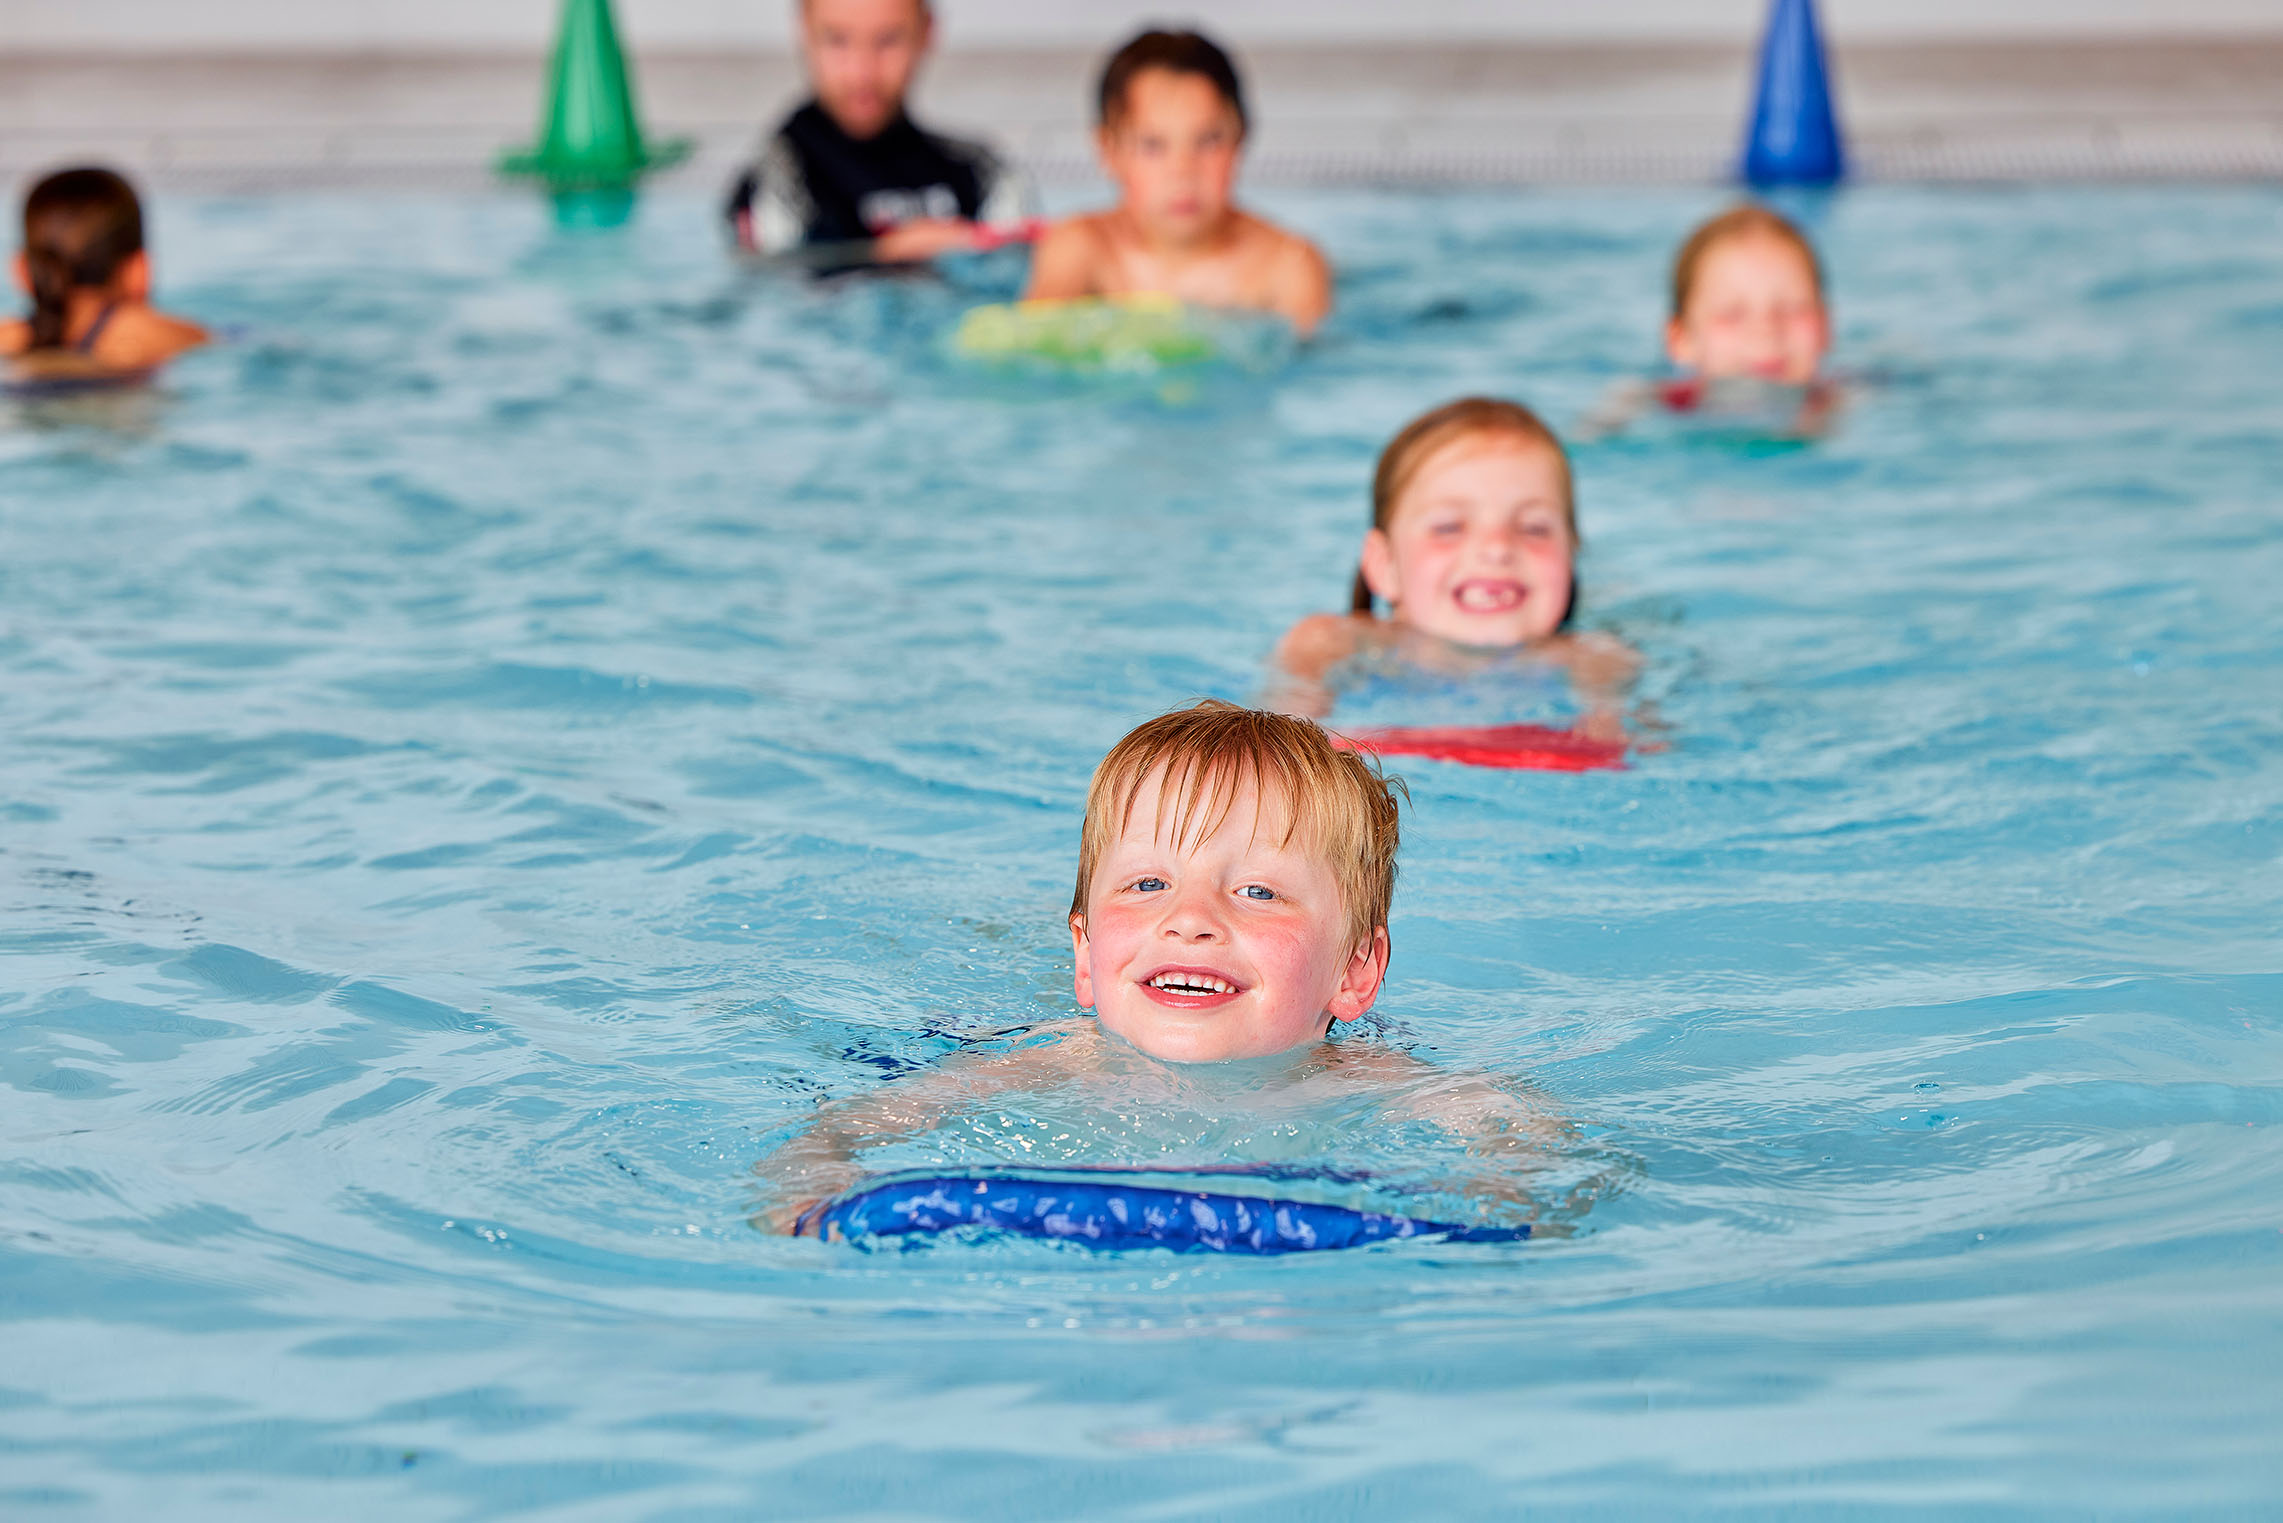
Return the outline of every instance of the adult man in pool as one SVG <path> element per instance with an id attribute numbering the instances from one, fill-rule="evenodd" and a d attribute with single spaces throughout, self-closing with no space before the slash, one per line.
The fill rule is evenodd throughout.
<path id="1" fill-rule="evenodd" d="M 858 263 L 904 263 L 999 243 L 1029 213 L 1029 190 L 987 147 L 922 130 L 906 113 L 906 96 L 934 38 L 929 0 L 797 0 L 800 43 L 812 97 L 792 112 L 735 182 L 725 210 L 740 248 L 774 255 L 813 245 L 840 249 Z"/>

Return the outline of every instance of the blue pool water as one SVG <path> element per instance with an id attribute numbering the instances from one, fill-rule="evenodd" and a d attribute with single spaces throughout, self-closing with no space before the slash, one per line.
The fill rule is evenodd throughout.
<path id="1" fill-rule="evenodd" d="M 1343 599 L 1377 445 L 1413 411 L 1469 389 L 1518 393 L 1569 425 L 1653 358 L 1663 261 L 1708 194 L 1324 194 L 1274 200 L 1336 257 L 1343 308 L 1321 344 L 1275 367 L 1152 383 L 976 374 L 944 350 L 962 307 L 1008 294 L 1015 268 L 829 290 L 730 272 L 698 198 L 653 197 L 625 234 L 560 235 L 522 199 L 210 199 L 160 208 L 161 271 L 178 305 L 241 332 L 148 397 L 6 406 L 0 436 L 0 1513 L 10 1518 L 1248 1519 L 1744 1516 L 2262 1516 L 2283 1500 L 2283 196 L 2271 190 L 1890 191 L 1810 208 L 1835 274 L 1842 358 L 1883 377 L 1830 440 L 1791 452 L 1655 429 L 1580 448 L 1586 619 L 1644 651 L 1641 701 L 1670 744 L 1625 772 L 1561 776 L 1414 764 L 1391 985 L 1359 1042 L 1527 1083 L 1570 1128 L 1534 1163 L 1567 1236 L 1268 1260 L 1111 1256 L 1006 1242 L 877 1253 L 755 1232 L 755 1163 L 825 1097 L 856 1094 L 1071 1013 L 1063 921 L 1086 771 L 1132 722 L 1200 694 L 1253 695 L 1280 630 Z M 1255 1083 L 1140 1067 L 1100 1096 L 1000 1097 L 882 1161 L 1332 1162 L 1427 1190 L 1455 1176 L 1447 1144 Z M 1378 718 L 1505 704 L 1426 686 L 1372 696 Z M 1515 676 L 1515 707 L 1561 700 Z"/>

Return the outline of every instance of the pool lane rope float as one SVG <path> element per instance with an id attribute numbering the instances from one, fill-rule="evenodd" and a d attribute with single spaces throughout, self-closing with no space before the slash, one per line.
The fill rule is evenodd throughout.
<path id="1" fill-rule="evenodd" d="M 1627 744 L 1531 723 L 1473 727 L 1403 727 L 1362 730 L 1333 736 L 1335 744 L 1380 755 L 1448 761 L 1489 768 L 1573 772 L 1626 768 Z"/>
<path id="2" fill-rule="evenodd" d="M 1142 374 L 1203 365 L 1224 359 L 1246 359 L 1244 345 L 1233 343 L 1235 325 L 1228 319 L 1202 312 L 1168 296 L 1144 294 L 1114 297 L 1022 301 L 981 306 L 967 311 L 952 338 L 952 348 L 964 358 L 997 363 L 1027 363 L 1070 372 Z"/>
<path id="3" fill-rule="evenodd" d="M 1317 1202 L 1147 1183 L 1130 1175 L 1075 1179 L 1048 1174 L 989 1170 L 945 1175 L 924 1174 L 869 1181 L 802 1214 L 794 1234 L 862 1245 L 923 1239 L 968 1229 L 1067 1243 L 1103 1252 L 1154 1249 L 1251 1255 L 1338 1250 L 1411 1239 L 1473 1243 L 1522 1241 L 1530 1237 L 1530 1225 L 1490 1226 L 1444 1223 Z"/>

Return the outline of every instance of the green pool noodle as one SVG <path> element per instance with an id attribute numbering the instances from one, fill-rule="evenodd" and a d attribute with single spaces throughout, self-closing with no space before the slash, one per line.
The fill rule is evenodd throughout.
<path id="1" fill-rule="evenodd" d="M 1078 370 L 1150 370 L 1209 362 L 1221 356 L 1221 345 L 1188 308 L 1170 298 L 1128 297 L 1123 298 L 1017 302 L 979 307 L 967 312 L 953 338 L 954 347 L 967 357 L 990 360 L 1030 360 Z"/>

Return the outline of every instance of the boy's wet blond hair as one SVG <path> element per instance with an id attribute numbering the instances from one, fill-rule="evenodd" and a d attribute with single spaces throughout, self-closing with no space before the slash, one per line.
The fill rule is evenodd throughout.
<path id="1" fill-rule="evenodd" d="M 1807 264 L 1818 301 L 1825 299 L 1824 271 L 1815 248 L 1799 227 L 1776 211 L 1755 203 L 1743 203 L 1704 222 L 1692 232 L 1676 255 L 1672 275 L 1672 317 L 1677 320 L 1684 316 L 1702 264 L 1712 250 L 1724 242 L 1747 237 L 1769 237 L 1793 247 Z"/>
<path id="2" fill-rule="evenodd" d="M 1349 946 L 1362 948 L 1388 920 L 1396 870 L 1399 780 L 1386 777 L 1368 756 L 1336 745 L 1325 729 L 1309 720 L 1208 699 L 1144 723 L 1123 737 L 1097 765 L 1089 788 L 1071 915 L 1086 914 L 1095 868 L 1112 841 L 1124 831 L 1145 782 L 1162 771 L 1159 827 L 1170 824 L 1175 841 L 1204 840 L 1225 820 L 1244 784 L 1250 783 L 1266 809 L 1271 794 L 1286 804 L 1286 841 L 1300 836 L 1330 863 L 1341 894 Z"/>

